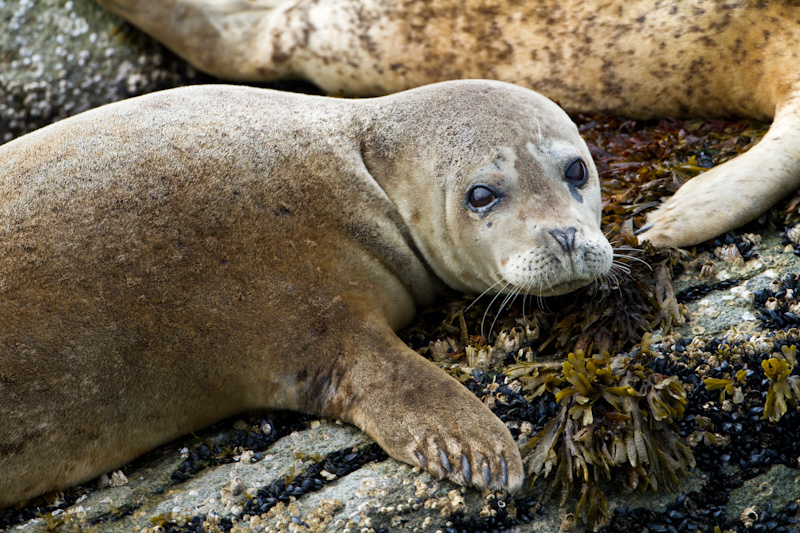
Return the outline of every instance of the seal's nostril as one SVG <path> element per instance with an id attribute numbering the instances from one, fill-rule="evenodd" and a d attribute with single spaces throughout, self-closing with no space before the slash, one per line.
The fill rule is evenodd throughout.
<path id="1" fill-rule="evenodd" d="M 554 229 L 549 231 L 549 232 L 561 246 L 565 253 L 570 254 L 574 252 L 575 236 L 577 231 L 575 227 L 568 227 L 564 229 Z"/>

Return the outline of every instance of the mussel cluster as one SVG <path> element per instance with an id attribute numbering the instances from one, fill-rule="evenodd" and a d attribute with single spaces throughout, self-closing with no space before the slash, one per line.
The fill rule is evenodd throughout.
<path id="1" fill-rule="evenodd" d="M 800 326 L 800 299 L 795 293 L 798 288 L 798 279 L 796 274 L 788 273 L 782 278 L 774 280 L 769 286 L 753 292 L 755 306 L 757 311 L 757 315 L 763 327 L 769 329 L 777 329 Z"/>

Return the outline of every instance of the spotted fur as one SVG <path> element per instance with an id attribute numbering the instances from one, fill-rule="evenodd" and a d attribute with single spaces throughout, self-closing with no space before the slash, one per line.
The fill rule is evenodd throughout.
<path id="1" fill-rule="evenodd" d="M 308 79 L 334 95 L 380 95 L 447 79 L 490 78 L 515 83 L 537 90 L 572 112 L 608 112 L 632 117 L 699 116 L 775 117 L 785 125 L 769 134 L 748 160 L 731 162 L 703 175 L 649 217 L 653 228 L 643 236 L 662 246 L 695 244 L 757 217 L 788 192 L 800 187 L 800 117 L 800 5 L 797 1 L 733 0 L 541 0 L 528 2 L 517 0 L 98 0 L 157 38 L 200 69 L 227 78 L 241 80 Z"/>

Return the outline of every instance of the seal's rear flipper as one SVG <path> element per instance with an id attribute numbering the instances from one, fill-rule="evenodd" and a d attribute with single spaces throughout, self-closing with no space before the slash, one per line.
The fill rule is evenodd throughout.
<path id="1" fill-rule="evenodd" d="M 758 144 L 745 153 L 690 180 L 656 210 L 648 215 L 647 222 L 651 227 L 639 236 L 639 240 L 650 240 L 656 247 L 675 246 L 690 246 L 713 238 L 755 219 L 788 194 L 800 187 L 800 90 L 797 90 L 778 105 L 774 121 L 768 132 Z"/>
<path id="2" fill-rule="evenodd" d="M 291 70 L 291 62 L 281 60 L 284 48 L 292 48 L 293 40 L 303 38 L 289 23 L 288 14 L 297 2 L 290 0 L 96 0 L 101 6 L 123 17 L 159 41 L 198 69 L 218 77 L 232 80 L 251 81 L 297 77 Z M 277 43 L 264 38 L 272 26 L 283 28 L 282 35 Z"/>

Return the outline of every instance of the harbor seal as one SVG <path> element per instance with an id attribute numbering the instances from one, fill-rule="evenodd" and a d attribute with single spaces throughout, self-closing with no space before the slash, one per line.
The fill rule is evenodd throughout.
<path id="1" fill-rule="evenodd" d="M 467 389 L 406 346 L 393 332 L 410 321 L 416 309 L 446 291 L 561 294 L 607 274 L 613 253 L 599 226 L 601 204 L 598 177 L 588 150 L 568 116 L 549 100 L 528 89 L 500 82 L 462 81 L 438 84 L 376 99 L 346 100 L 243 87 L 201 86 L 169 90 L 104 106 L 23 136 L 0 147 L 0 398 L 0 504 L 6 505 L 100 475 L 171 439 L 248 409 L 288 409 L 341 419 L 362 428 L 392 456 L 462 484 L 516 491 L 524 480 L 520 453 L 507 427 Z"/>
<path id="2" fill-rule="evenodd" d="M 677 116 L 714 117 L 731 115 L 775 120 L 767 135 L 748 153 L 690 180 L 666 203 L 648 216 L 649 229 L 642 236 L 657 246 L 686 246 L 707 240 L 756 218 L 788 193 L 800 187 L 800 10 L 798 2 L 747 0 L 733 2 L 625 0 L 589 0 L 584 2 L 495 0 L 170 0 L 98 0 L 100 4 L 130 20 L 200 69 L 224 78 L 253 81 L 297 78 L 309 80 L 331 94 L 356 95 L 384 94 L 446 79 L 491 78 L 527 86 L 560 103 L 569 112 L 611 113 L 638 118 Z"/>

